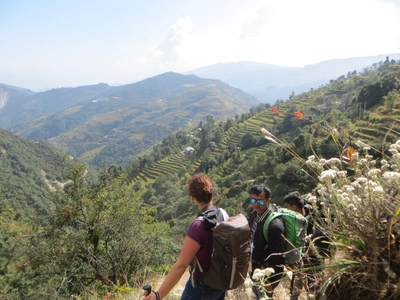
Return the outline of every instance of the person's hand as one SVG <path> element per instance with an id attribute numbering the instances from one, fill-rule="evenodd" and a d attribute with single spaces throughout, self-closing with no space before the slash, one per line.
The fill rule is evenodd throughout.
<path id="1" fill-rule="evenodd" d="M 148 296 L 146 290 L 143 294 L 143 296 L 146 296 L 141 300 L 160 300 L 159 296 L 158 298 L 156 292 L 152 291 Z"/>
<path id="2" fill-rule="evenodd" d="M 149 296 L 148 294 L 147 296 L 147 291 L 144 291 L 143 294 L 144 297 L 143 300 L 156 300 L 156 297 L 154 293 L 150 292 Z"/>
<path id="3" fill-rule="evenodd" d="M 144 291 L 143 296 L 144 296 L 143 300 L 156 300 L 156 298 L 155 294 L 151 292 L 148 296 L 146 291 L 145 293 Z"/>

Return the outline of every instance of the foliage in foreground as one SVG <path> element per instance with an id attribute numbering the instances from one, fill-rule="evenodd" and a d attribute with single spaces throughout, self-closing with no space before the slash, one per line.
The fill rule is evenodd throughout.
<path id="1" fill-rule="evenodd" d="M 375 150 L 361 141 L 355 142 L 358 152 L 349 145 L 346 155 L 340 158 L 319 159 L 314 156 L 309 157 L 307 164 L 316 170 L 320 175 L 316 193 L 307 197 L 320 207 L 320 216 L 324 217 L 332 237 L 332 243 L 337 247 L 337 255 L 326 264 L 326 277 L 321 288 L 325 299 L 398 299 L 400 295 L 398 284 L 400 269 L 400 201 L 398 197 L 400 186 L 400 139 L 386 150 L 379 159 L 368 153 Z"/>
<path id="2" fill-rule="evenodd" d="M 122 178 L 112 178 L 107 173 L 100 174 L 96 183 L 89 183 L 85 168 L 79 164 L 68 170 L 66 176 L 71 182 L 62 193 L 56 193 L 53 206 L 45 224 L 37 228 L 31 233 L 9 240 L 10 247 L 14 249 L 13 257 L 20 261 L 15 266 L 15 277 L 2 289 L 2 294 L 8 297 L 26 299 L 60 298 L 87 293 L 92 290 L 103 293 L 118 286 L 140 286 L 146 274 L 148 265 L 161 266 L 172 263 L 177 245 L 164 235 L 168 229 L 165 223 L 155 222 L 153 208 L 144 205 L 132 196 L 132 191 Z"/>

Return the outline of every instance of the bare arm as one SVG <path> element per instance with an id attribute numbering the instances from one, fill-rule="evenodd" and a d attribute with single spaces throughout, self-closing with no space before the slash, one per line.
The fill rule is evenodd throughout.
<path id="1" fill-rule="evenodd" d="M 180 279 L 190 263 L 194 258 L 196 254 L 200 248 L 200 245 L 196 241 L 191 238 L 187 236 L 184 241 L 179 257 L 175 263 L 172 267 L 164 281 L 158 291 L 161 299 L 163 299 L 172 289 L 177 283 Z M 156 300 L 156 297 L 154 293 L 152 293 L 142 300 Z"/>

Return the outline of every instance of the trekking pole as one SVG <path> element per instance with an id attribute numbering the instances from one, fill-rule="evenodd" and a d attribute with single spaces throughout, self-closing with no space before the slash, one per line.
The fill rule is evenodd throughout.
<path id="1" fill-rule="evenodd" d="M 150 295 L 152 289 L 151 285 L 145 285 L 144 287 L 143 285 L 143 289 L 145 292 L 143 293 L 147 293 L 143 295 L 146 296 Z"/>

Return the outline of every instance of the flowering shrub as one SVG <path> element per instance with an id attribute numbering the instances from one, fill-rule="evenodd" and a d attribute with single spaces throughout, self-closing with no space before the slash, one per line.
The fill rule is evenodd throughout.
<path id="1" fill-rule="evenodd" d="M 267 139 L 285 149 L 308 168 L 305 172 L 318 181 L 315 193 L 311 193 L 305 197 L 317 208 L 316 215 L 331 238 L 331 244 L 337 250 L 335 255 L 325 265 L 325 276 L 318 295 L 322 299 L 400 299 L 400 288 L 398 276 L 400 275 L 400 202 L 398 196 L 400 185 L 400 140 L 393 144 L 383 153 L 360 140 L 353 144 L 349 138 L 343 138 L 337 130 L 326 124 L 318 124 L 307 118 L 300 110 L 292 114 L 296 118 L 305 120 L 328 133 L 343 156 L 328 159 L 318 158 L 316 153 L 305 160 L 284 142 L 264 128 L 260 128 Z M 273 107 L 272 111 L 278 115 L 283 115 L 278 109 Z"/>
<path id="2" fill-rule="evenodd" d="M 272 268 L 267 268 L 260 270 L 262 269 L 257 268 L 256 270 L 255 268 L 252 278 L 255 281 L 261 281 L 266 278 L 267 278 L 274 273 L 275 273 L 275 270 Z"/>
<path id="3" fill-rule="evenodd" d="M 337 249 L 336 256 L 326 263 L 326 278 L 321 290 L 324 299 L 398 299 L 400 292 L 398 285 L 398 277 L 400 273 L 400 258 L 399 254 L 400 246 L 400 202 L 398 196 L 400 185 L 400 140 L 390 146 L 388 150 L 380 154 L 378 160 L 369 153 L 375 150 L 359 140 L 356 144 L 356 149 L 348 149 L 346 157 L 326 159 L 318 159 L 314 156 L 309 157 L 305 163 L 319 174 L 316 192 L 307 196 L 308 200 L 315 203 L 315 207 L 319 207 L 318 216 L 324 219 L 333 243 Z"/>

